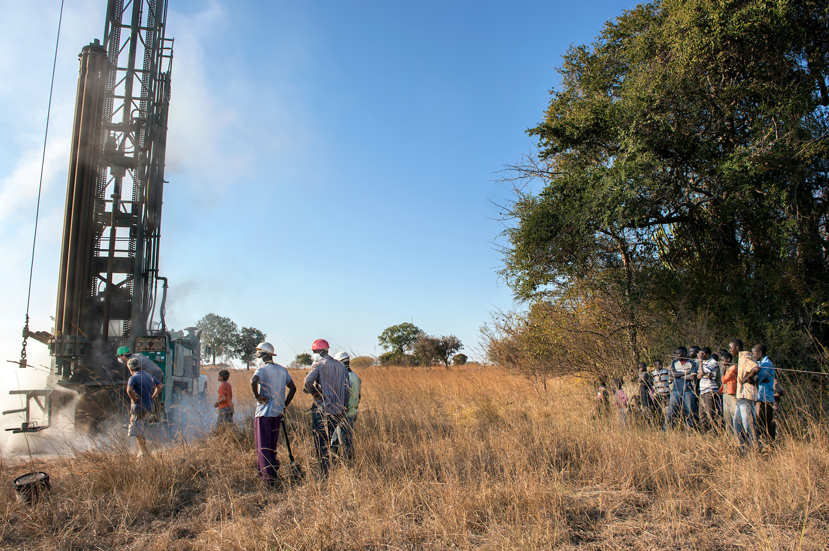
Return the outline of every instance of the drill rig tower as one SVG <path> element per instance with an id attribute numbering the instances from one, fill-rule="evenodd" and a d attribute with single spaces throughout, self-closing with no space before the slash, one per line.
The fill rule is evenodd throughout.
<path id="1" fill-rule="evenodd" d="M 103 41 L 95 40 L 80 52 L 80 66 L 68 177 L 54 334 L 24 330 L 24 335 L 48 344 L 54 363 L 52 382 L 91 395 L 122 396 L 128 368 L 116 361 L 115 349 L 123 344 L 152 358 L 165 372 L 165 402 L 168 406 L 174 389 L 191 392 L 199 370 L 199 339 L 192 327 L 186 333 L 169 333 L 164 318 L 167 281 L 159 275 L 159 249 L 173 40 L 165 37 L 167 0 L 108 0 Z M 32 399 L 45 411 L 38 395 L 28 395 L 23 430 L 38 430 L 28 419 Z M 155 310 L 159 310 L 157 329 L 153 331 Z M 159 298 L 159 282 L 163 282 Z"/>

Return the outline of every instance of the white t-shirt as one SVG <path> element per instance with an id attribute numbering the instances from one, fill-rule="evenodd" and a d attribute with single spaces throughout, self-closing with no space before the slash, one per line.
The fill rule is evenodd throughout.
<path id="1" fill-rule="evenodd" d="M 292 379 L 286 368 L 278 364 L 272 363 L 267 363 L 255 370 L 254 375 L 259 378 L 259 395 L 269 398 L 268 402 L 264 404 L 258 403 L 255 412 L 255 417 L 276 417 L 283 413 L 286 390 L 286 386 Z"/>

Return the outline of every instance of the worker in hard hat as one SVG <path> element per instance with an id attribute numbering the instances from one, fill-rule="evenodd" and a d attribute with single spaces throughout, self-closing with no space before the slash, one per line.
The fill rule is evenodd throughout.
<path id="1" fill-rule="evenodd" d="M 117 349 L 116 354 L 119 362 L 126 365 L 131 359 L 135 359 L 138 363 L 140 370 L 145 372 L 163 384 L 164 382 L 164 374 L 160 367 L 148 357 L 142 354 L 132 354 L 128 346 L 122 346 Z M 164 405 L 159 395 L 153 395 L 153 406 L 150 420 L 155 422 L 164 417 Z"/>
<path id="2" fill-rule="evenodd" d="M 140 369 L 144 371 L 162 383 L 164 382 L 164 373 L 150 358 L 142 354 L 132 354 L 128 346 L 120 346 L 116 352 L 119 363 L 126 364 L 131 359 L 135 358 L 139 363 Z"/>
<path id="3" fill-rule="evenodd" d="M 312 429 L 314 436 L 316 453 L 322 475 L 326 476 L 330 465 L 330 444 L 333 435 L 339 425 L 343 421 L 350 390 L 348 374 L 344 365 L 328 355 L 329 345 L 325 339 L 318 339 L 312 343 L 312 350 L 315 360 L 304 382 L 304 392 L 313 395 L 314 403 L 311 408 L 312 422 Z"/>
<path id="4" fill-rule="evenodd" d="M 358 375 L 351 370 L 350 365 L 350 357 L 347 352 L 341 351 L 333 357 L 345 366 L 348 374 L 350 389 L 349 397 L 345 412 L 345 417 L 343 422 L 337 427 L 332 440 L 332 453 L 337 453 L 342 446 L 342 456 L 349 460 L 353 459 L 354 454 L 353 449 L 353 443 L 354 427 L 357 417 L 358 406 L 361 398 L 361 380 Z"/>
<path id="5" fill-rule="evenodd" d="M 258 467 L 262 478 L 266 485 L 273 486 L 277 480 L 277 472 L 280 464 L 277 457 L 277 448 L 279 433 L 285 410 L 292 400 L 296 392 L 296 387 L 286 368 L 274 362 L 275 350 L 269 342 L 263 342 L 256 346 L 256 356 L 264 362 L 255 371 L 251 381 L 251 387 L 257 403 L 254 420 L 254 433 Z M 286 387 L 288 390 L 287 397 L 285 391 Z"/>

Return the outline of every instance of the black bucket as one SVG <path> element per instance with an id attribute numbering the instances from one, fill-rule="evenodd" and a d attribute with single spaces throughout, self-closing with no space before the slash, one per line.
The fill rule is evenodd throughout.
<path id="1" fill-rule="evenodd" d="M 46 495 L 51 490 L 50 479 L 48 474 L 44 472 L 31 472 L 18 477 L 13 482 L 15 490 L 17 494 L 18 500 L 28 504 L 33 504 Z"/>

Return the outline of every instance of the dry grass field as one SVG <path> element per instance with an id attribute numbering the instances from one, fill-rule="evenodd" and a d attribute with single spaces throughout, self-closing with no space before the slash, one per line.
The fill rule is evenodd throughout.
<path id="1" fill-rule="evenodd" d="M 829 541 L 829 432 L 825 426 L 803 422 L 796 437 L 784 432 L 775 450 L 740 456 L 729 438 L 678 431 L 667 434 L 645 427 L 622 427 L 614 420 L 590 421 L 591 389 L 571 383 L 551 382 L 545 390 L 531 386 L 526 380 L 498 368 L 441 369 L 372 368 L 360 371 L 364 390 L 356 437 L 356 460 L 335 467 L 327 481 L 318 481 L 309 430 L 309 397 L 300 393 L 288 412 L 295 454 L 308 475 L 305 480 L 268 491 L 258 481 L 250 429 L 209 435 L 158 447 L 150 458 L 137 458 L 122 445 L 43 458 L 2 458 L 3 485 L 0 500 L 0 548 L 20 550 L 204 550 L 585 549 L 825 549 Z M 52 496 L 32 507 L 15 501 L 10 479 L 33 468 L 51 473 Z M 252 408 L 247 371 L 232 374 L 238 417 Z M 287 454 L 281 449 L 282 471 L 287 471 Z"/>

